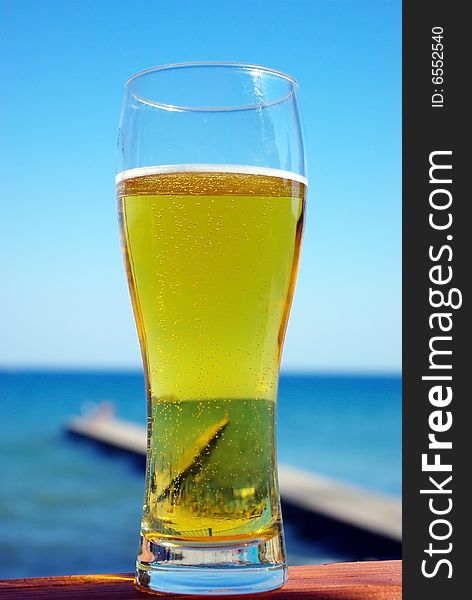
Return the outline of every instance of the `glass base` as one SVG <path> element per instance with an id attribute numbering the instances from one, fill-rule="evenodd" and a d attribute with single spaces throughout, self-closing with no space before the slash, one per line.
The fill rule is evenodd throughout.
<path id="1" fill-rule="evenodd" d="M 208 595 L 228 595 L 249 594 L 268 591 L 281 587 L 287 579 L 287 569 L 285 561 L 283 539 L 281 533 L 268 540 L 259 539 L 245 542 L 208 545 L 188 542 L 150 541 L 143 535 L 141 539 L 141 551 L 138 556 L 136 570 L 136 584 L 139 589 L 148 592 L 163 592 L 181 594 Z"/>

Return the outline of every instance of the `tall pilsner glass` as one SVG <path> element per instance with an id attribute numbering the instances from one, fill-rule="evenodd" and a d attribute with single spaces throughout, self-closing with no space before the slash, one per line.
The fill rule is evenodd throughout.
<path id="1" fill-rule="evenodd" d="M 280 587 L 286 579 L 286 562 L 278 486 L 275 441 L 275 414 L 279 366 L 298 265 L 306 189 L 302 140 L 295 93 L 296 83 L 290 77 L 267 68 L 243 64 L 195 63 L 160 67 L 141 72 L 127 82 L 119 132 L 117 188 L 119 220 L 130 291 L 141 347 L 146 378 L 148 421 L 146 483 L 136 578 L 138 586 L 147 591 L 205 594 L 251 593 Z"/>

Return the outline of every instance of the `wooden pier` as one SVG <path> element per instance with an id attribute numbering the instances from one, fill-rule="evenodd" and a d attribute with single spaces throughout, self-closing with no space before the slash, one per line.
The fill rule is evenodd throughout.
<path id="1" fill-rule="evenodd" d="M 279 478 L 282 500 L 290 505 L 307 513 L 312 513 L 372 534 L 398 544 L 401 542 L 402 530 L 401 501 L 395 498 L 371 492 L 330 478 L 284 465 L 279 465 Z M 72 417 L 66 424 L 67 433 L 93 441 L 101 445 L 136 456 L 144 460 L 146 453 L 146 434 L 144 426 L 119 419 L 93 416 L 94 417 Z"/>

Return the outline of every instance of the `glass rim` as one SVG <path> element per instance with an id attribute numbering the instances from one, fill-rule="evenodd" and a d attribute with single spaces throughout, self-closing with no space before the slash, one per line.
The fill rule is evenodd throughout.
<path id="1" fill-rule="evenodd" d="M 139 102 L 154 108 L 177 112 L 226 112 L 258 109 L 276 105 L 286 101 L 293 95 L 298 86 L 297 80 L 291 76 L 281 71 L 260 65 L 248 63 L 217 61 L 196 61 L 192 62 L 186 62 L 172 63 L 149 68 L 138 72 L 134 74 L 125 81 L 125 89 Z M 289 88 L 289 92 L 272 100 L 257 103 L 229 106 L 197 106 L 173 104 L 165 103 L 143 97 L 133 92 L 132 87 L 134 82 L 148 75 L 165 71 L 199 68 L 213 68 L 211 67 L 231 70 L 252 71 L 274 76 L 288 83 Z"/>

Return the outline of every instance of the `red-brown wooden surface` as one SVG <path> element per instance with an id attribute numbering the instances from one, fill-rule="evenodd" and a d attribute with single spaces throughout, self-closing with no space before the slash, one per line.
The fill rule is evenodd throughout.
<path id="1" fill-rule="evenodd" d="M 281 590 L 257 595 L 261 600 L 265 598 L 287 600 L 307 599 L 323 600 L 401 600 L 401 561 L 379 561 L 377 562 L 342 563 L 317 566 L 309 566 L 289 567 L 289 581 Z M 138 600 L 149 596 L 135 590 L 132 575 L 95 575 L 7 580 L 0 581 L 0 598 L 15 600 L 26 600 L 34 598 L 58 600 L 98 600 Z M 173 600 L 190 597 L 174 595 Z"/>

